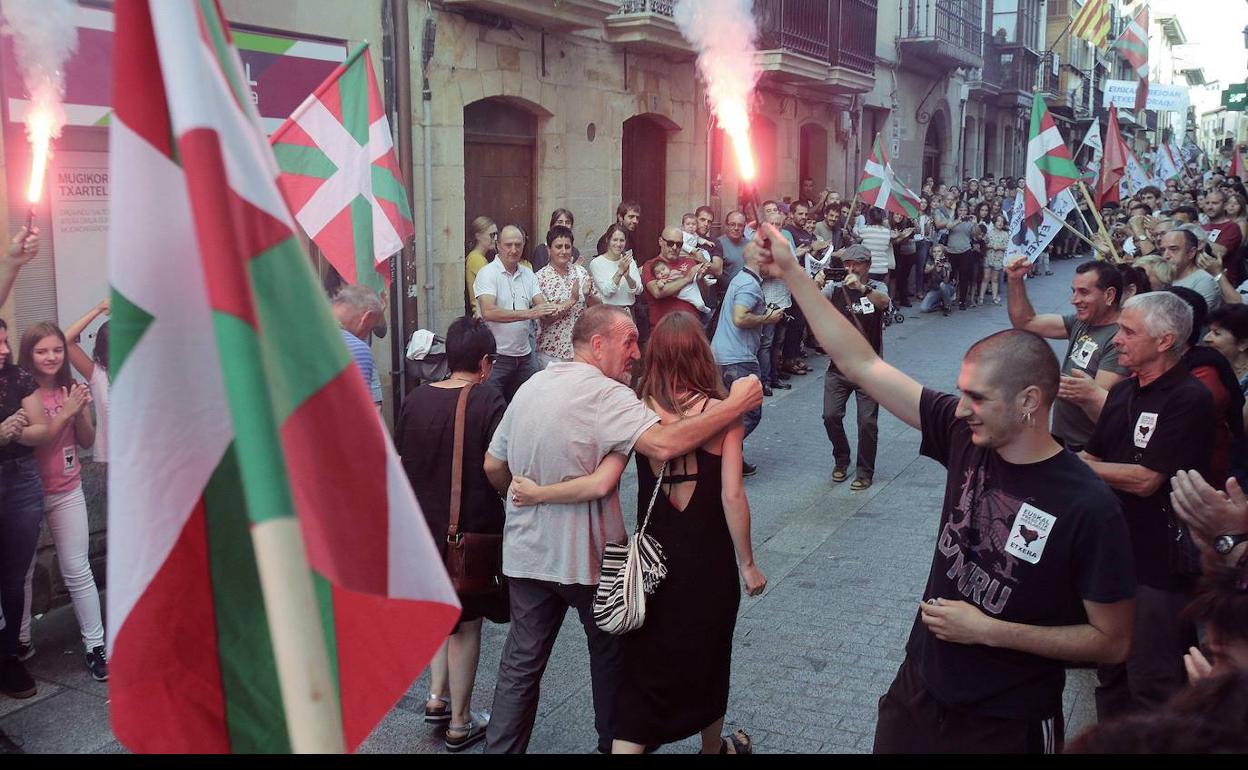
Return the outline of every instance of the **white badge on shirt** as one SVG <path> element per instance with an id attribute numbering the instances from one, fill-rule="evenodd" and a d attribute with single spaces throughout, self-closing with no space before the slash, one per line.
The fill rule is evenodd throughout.
<path id="1" fill-rule="evenodd" d="M 1056 517 L 1025 502 L 1020 508 L 1013 522 L 1009 538 L 1006 544 L 1006 549 L 1009 554 L 1033 564 L 1040 561 L 1049 536 L 1056 521 Z"/>
<path id="2" fill-rule="evenodd" d="M 1135 446 L 1141 449 L 1146 448 L 1148 444 L 1155 432 L 1155 427 L 1157 423 L 1158 413 L 1142 412 L 1138 419 L 1133 432 L 1133 438 Z"/>
<path id="3" fill-rule="evenodd" d="M 63 448 L 63 475 L 70 476 L 75 469 L 77 460 L 75 447 L 71 445 Z"/>
<path id="4" fill-rule="evenodd" d="M 1091 357 L 1099 347 L 1097 343 L 1091 339 L 1085 339 L 1080 346 L 1071 353 L 1071 361 L 1078 367 L 1086 370 L 1090 363 Z"/>
<path id="5" fill-rule="evenodd" d="M 868 315 L 875 312 L 875 306 L 869 299 L 864 296 L 854 305 L 854 309 L 861 315 Z"/>
<path id="6" fill-rule="evenodd" d="M 1220 229 L 1210 229 L 1207 234 L 1207 241 L 1211 244 L 1215 244 L 1220 234 Z"/>

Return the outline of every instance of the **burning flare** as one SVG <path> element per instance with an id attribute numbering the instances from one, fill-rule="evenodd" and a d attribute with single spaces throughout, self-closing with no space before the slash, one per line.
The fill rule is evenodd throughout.
<path id="1" fill-rule="evenodd" d="M 752 181 L 757 173 L 750 145 L 750 105 L 755 86 L 761 74 L 755 61 L 755 41 L 757 33 L 752 0 L 677 0 L 674 9 L 674 19 L 684 36 L 698 52 L 697 64 L 706 88 L 707 99 L 720 127 L 732 141 L 742 181 Z"/>
<path id="2" fill-rule="evenodd" d="M 27 117 L 28 138 L 32 149 L 31 173 L 27 191 L 27 200 L 32 206 L 41 199 L 54 128 L 54 121 L 51 111 L 40 105 L 34 105 Z"/>

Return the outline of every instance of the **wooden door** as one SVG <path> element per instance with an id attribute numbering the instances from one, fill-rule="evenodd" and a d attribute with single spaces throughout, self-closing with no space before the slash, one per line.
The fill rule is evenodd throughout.
<path id="1" fill-rule="evenodd" d="M 635 202 L 641 205 L 641 216 L 634 239 L 637 260 L 640 265 L 658 254 L 658 239 L 666 224 L 666 153 L 667 131 L 653 119 L 643 115 L 631 118 L 623 123 L 622 152 L 622 200 Z"/>
<path id="2" fill-rule="evenodd" d="M 502 142 L 495 138 L 465 140 L 465 243 L 471 236 L 470 224 L 475 217 L 485 215 L 494 220 L 500 228 L 508 224 L 516 224 L 526 230 L 531 246 L 535 240 L 533 181 L 534 147 L 530 144 Z"/>

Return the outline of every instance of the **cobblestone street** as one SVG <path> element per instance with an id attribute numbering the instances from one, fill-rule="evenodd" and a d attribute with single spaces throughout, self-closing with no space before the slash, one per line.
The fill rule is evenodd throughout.
<path id="1" fill-rule="evenodd" d="M 729 723 L 750 733 L 757 751 L 769 753 L 870 752 L 878 702 L 897 669 L 930 563 L 944 481 L 943 467 L 918 455 L 919 434 L 881 410 L 879 459 L 873 488 L 857 493 L 831 482 L 831 450 L 820 420 L 824 358 L 810 358 L 815 374 L 792 378 L 793 389 L 767 399 L 762 423 L 746 444 L 746 458 L 760 468 L 748 482 L 756 560 L 770 581 L 763 597 L 742 599 L 735 640 Z M 38 653 L 29 663 L 41 692 L 31 700 L 0 699 L 0 727 L 32 753 L 121 751 L 108 726 L 106 686 L 92 681 L 83 666 L 73 613 L 65 606 L 36 621 L 33 631 Z M 1005 307 L 988 305 L 944 318 L 907 309 L 905 323 L 885 330 L 885 357 L 927 385 L 953 391 L 961 355 L 972 341 L 1009 325 Z M 587 753 L 595 747 L 587 654 L 580 624 L 573 613 L 568 616 L 543 681 L 538 719 L 530 750 L 543 753 Z M 422 677 L 364 745 L 366 752 L 437 753 L 444 751 L 440 736 L 422 721 L 428 678 Z M 1074 260 L 1054 263 L 1055 275 L 1029 282 L 1029 292 L 1038 312 L 1065 312 Z M 505 627 L 486 624 L 473 707 L 489 710 Z M 1093 719 L 1091 671 L 1071 671 L 1066 692 L 1067 736 L 1072 737 Z M 630 520 L 635 508 L 635 480 L 630 467 L 622 493 Z M 661 752 L 695 752 L 694 739 L 661 748 Z M 853 439 L 853 413 L 845 419 Z"/>

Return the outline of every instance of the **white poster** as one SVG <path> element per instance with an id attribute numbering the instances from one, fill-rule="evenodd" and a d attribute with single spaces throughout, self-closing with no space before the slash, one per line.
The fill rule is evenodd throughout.
<path id="1" fill-rule="evenodd" d="M 1164 85 L 1150 83 L 1146 103 L 1146 109 L 1160 111 L 1186 112 L 1189 104 L 1188 87 L 1180 85 Z M 1122 109 L 1134 109 L 1138 82 L 1133 80 L 1107 80 L 1102 107 L 1108 108 L 1112 103 Z"/>
<path id="2" fill-rule="evenodd" d="M 1075 207 L 1075 200 L 1069 188 L 1059 193 L 1047 207 L 1061 219 L 1046 212 L 1039 226 L 1033 230 L 1023 227 L 1024 193 L 1019 190 L 1011 212 L 1010 227 L 1010 236 L 1004 260 L 1004 265 L 1009 265 L 1020 257 L 1025 257 L 1028 263 L 1034 263 L 1062 228 L 1065 218 Z"/>
<path id="3" fill-rule="evenodd" d="M 109 186 L 108 152 L 62 151 L 53 156 L 48 188 L 52 209 L 52 232 L 50 238 L 54 254 L 58 325 L 65 329 L 108 295 L 109 288 L 107 274 L 107 236 L 109 216 Z M 82 339 L 82 346 L 89 354 L 93 348 L 95 331 L 105 318 L 94 321 Z"/>

